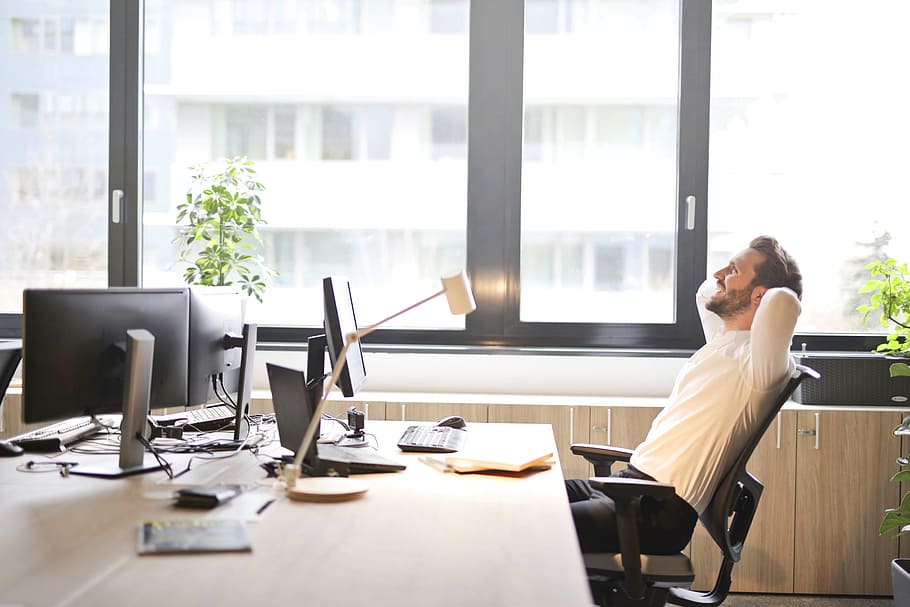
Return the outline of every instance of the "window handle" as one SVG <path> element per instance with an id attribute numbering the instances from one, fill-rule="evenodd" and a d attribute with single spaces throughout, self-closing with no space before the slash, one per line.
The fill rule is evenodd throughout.
<path id="1" fill-rule="evenodd" d="M 690 231 L 695 229 L 696 203 L 696 197 L 691 195 L 686 197 L 686 229 Z"/>
<path id="2" fill-rule="evenodd" d="M 114 189 L 111 193 L 111 219 L 112 223 L 117 224 L 121 223 L 121 212 L 124 196 L 124 191 L 120 189 Z"/>

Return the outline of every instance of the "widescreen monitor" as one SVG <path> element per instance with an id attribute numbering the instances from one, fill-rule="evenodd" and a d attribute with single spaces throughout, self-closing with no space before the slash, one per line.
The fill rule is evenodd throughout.
<path id="1" fill-rule="evenodd" d="M 153 366 L 149 402 L 151 408 L 187 405 L 187 388 L 189 317 L 189 288 L 153 289 L 130 288 L 105 289 L 25 289 L 23 297 L 23 420 L 28 423 L 59 420 L 78 416 L 122 412 L 126 332 L 133 329 L 146 329 L 154 338 Z"/>

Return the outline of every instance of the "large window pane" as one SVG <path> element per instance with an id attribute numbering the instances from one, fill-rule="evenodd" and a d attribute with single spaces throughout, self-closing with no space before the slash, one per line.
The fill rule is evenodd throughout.
<path id="1" fill-rule="evenodd" d="M 754 236 L 764 232 L 776 236 L 799 262 L 805 278 L 803 310 L 798 329 L 804 332 L 882 331 L 876 323 L 864 327 L 855 308 L 862 298 L 855 293 L 866 277 L 864 263 L 886 254 L 910 261 L 910 224 L 906 219 L 907 200 L 906 175 L 910 160 L 910 114 L 910 81 L 900 75 L 907 71 L 910 43 L 904 27 L 910 17 L 910 5 L 900 0 L 871 0 L 860 5 L 844 1 L 822 2 L 803 0 L 769 3 L 714 0 L 712 53 L 709 206 L 709 267 L 721 265 Z"/>
<path id="2" fill-rule="evenodd" d="M 108 161 L 108 1 L 93 0 L 89 2 L 8 0 L 0 5 L 0 30 L 9 32 L 10 40 L 0 40 L 0 73 L 0 175 L 0 213 L 5 227 L 0 243 L 0 312 L 20 312 L 23 287 L 86 287 L 107 285 L 107 227 L 106 180 Z"/>
<path id="3" fill-rule="evenodd" d="M 525 115 L 521 221 L 521 322 L 673 323 L 675 319 L 676 139 L 677 135 L 679 48 L 679 2 L 675 0 L 587 0 L 527 0 L 524 84 Z"/>
<path id="4" fill-rule="evenodd" d="M 187 167 L 223 156 L 245 155 L 254 161 L 265 190 L 262 196 L 266 225 L 262 250 L 268 262 L 280 272 L 266 291 L 263 305 L 250 301 L 250 311 L 259 323 L 271 325 L 318 325 L 322 322 L 321 277 L 341 273 L 352 281 L 360 323 L 364 325 L 437 290 L 439 277 L 465 266 L 467 188 L 468 0 L 433 2 L 425 0 L 276 0 L 251 2 L 239 0 L 146 1 L 146 23 L 154 23 L 159 41 L 153 54 L 146 50 L 144 172 L 154 176 L 154 200 L 146 200 L 144 214 L 143 280 L 145 285 L 180 284 L 182 273 L 174 243 L 176 208 L 189 186 Z M 463 327 L 463 318 L 449 315 L 443 300 L 402 317 L 399 327 Z"/>

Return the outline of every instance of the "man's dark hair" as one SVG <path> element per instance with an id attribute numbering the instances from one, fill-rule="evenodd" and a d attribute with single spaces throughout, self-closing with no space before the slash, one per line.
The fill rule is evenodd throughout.
<path id="1" fill-rule="evenodd" d="M 755 238 L 750 242 L 749 247 L 763 254 L 765 258 L 764 262 L 755 268 L 756 275 L 752 283 L 756 285 L 770 288 L 779 287 L 791 288 L 800 300 L 802 293 L 802 275 L 795 260 L 784 250 L 775 238 L 768 236 L 760 236 Z"/>

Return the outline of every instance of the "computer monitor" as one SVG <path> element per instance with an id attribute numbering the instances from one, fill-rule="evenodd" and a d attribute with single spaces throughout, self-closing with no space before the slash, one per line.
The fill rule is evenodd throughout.
<path id="1" fill-rule="evenodd" d="M 242 298 L 239 287 L 191 287 L 189 309 L 189 347 L 188 404 L 204 404 L 219 398 L 213 387 L 212 378 L 217 378 L 227 392 L 236 392 L 240 380 L 241 351 L 236 348 L 225 348 L 224 335 L 240 336 L 242 332 Z"/>
<path id="2" fill-rule="evenodd" d="M 12 340 L 10 341 L 0 341 L 0 403 L 2 403 L 6 391 L 13 377 L 21 359 L 21 340 Z"/>
<path id="3" fill-rule="evenodd" d="M 239 287 L 224 287 L 194 287 L 190 289 L 189 334 L 188 405 L 203 404 L 228 397 L 225 393 L 216 394 L 213 377 L 219 390 L 223 387 L 226 393 L 237 393 L 233 403 L 235 407 L 234 440 L 244 440 L 250 431 L 246 417 L 249 412 L 251 392 L 253 357 L 256 339 L 256 325 L 244 325 L 242 296 Z"/>
<path id="4" fill-rule="evenodd" d="M 358 330 L 350 285 L 347 279 L 336 276 L 323 278 L 324 328 L 324 334 L 313 336 L 308 339 L 308 355 L 307 374 L 309 378 L 308 387 L 311 395 L 315 397 L 314 402 L 318 402 L 321 395 L 322 382 L 325 376 L 325 351 L 329 353 L 330 369 L 333 368 L 344 345 L 344 336 Z M 340 374 L 337 385 L 345 397 L 352 398 L 366 383 L 366 373 L 359 339 L 347 351 L 345 365 Z"/>
<path id="5" fill-rule="evenodd" d="M 185 288 L 157 289 L 113 288 L 109 289 L 26 289 L 23 293 L 23 420 L 28 423 L 57 420 L 80 416 L 123 412 L 125 426 L 121 438 L 121 465 L 103 476 L 116 476 L 159 468 L 142 465 L 142 451 L 137 450 L 135 430 L 143 428 L 149 408 L 187 405 L 189 313 L 189 290 Z M 135 456 L 128 462 L 123 462 L 127 453 Z M 134 461 L 138 451 L 139 462 Z"/>
<path id="6" fill-rule="evenodd" d="M 150 400 L 151 408 L 187 405 L 187 393 L 189 293 L 187 288 L 160 289 L 113 288 L 109 289 L 25 289 L 23 296 L 23 420 L 28 423 L 59 420 L 77 416 L 121 412 L 126 333 L 130 329 L 146 329 L 155 337 L 153 370 Z"/>

